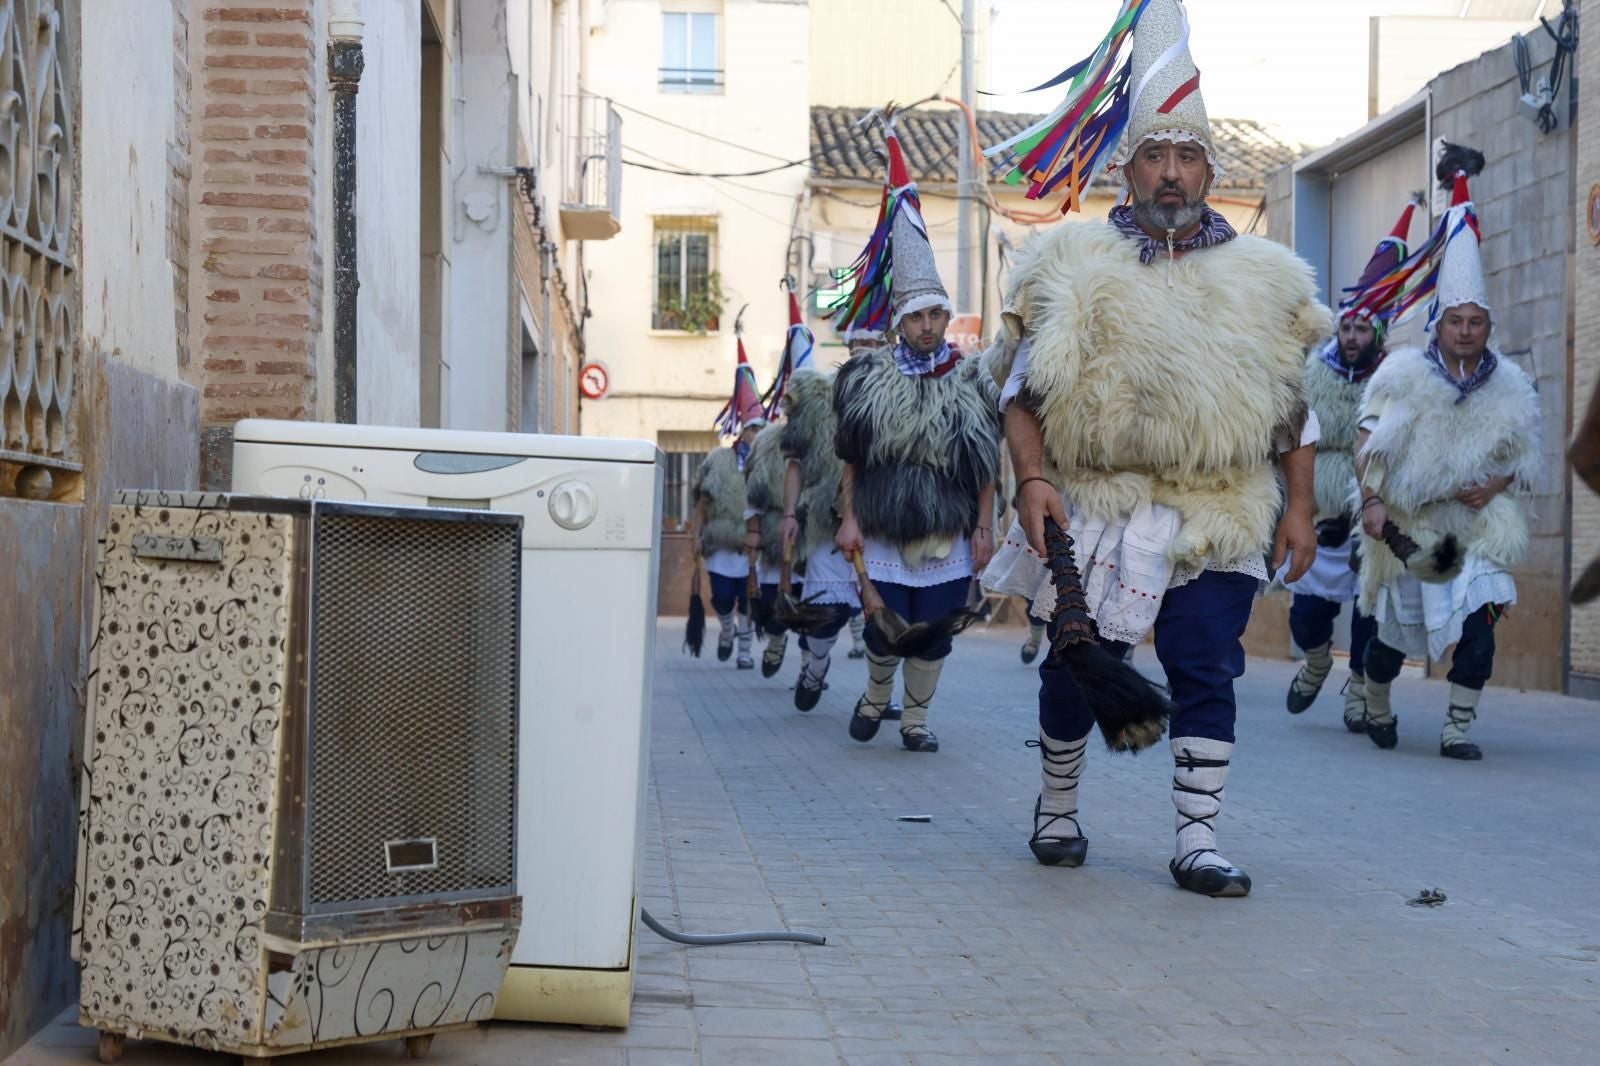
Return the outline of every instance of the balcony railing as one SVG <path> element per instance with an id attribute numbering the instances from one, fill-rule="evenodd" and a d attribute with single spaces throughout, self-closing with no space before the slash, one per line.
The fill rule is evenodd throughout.
<path id="1" fill-rule="evenodd" d="M 575 240 L 606 240 L 620 232 L 621 152 L 621 117 L 608 99 L 585 93 L 566 97 L 567 125 L 571 142 L 561 204 L 561 218 L 565 236 Z"/>
<path id="2" fill-rule="evenodd" d="M 658 79 L 661 90 L 665 92 L 704 93 L 720 93 L 724 86 L 724 71 L 720 69 L 698 68 L 679 68 L 661 67 L 659 71 Z"/>

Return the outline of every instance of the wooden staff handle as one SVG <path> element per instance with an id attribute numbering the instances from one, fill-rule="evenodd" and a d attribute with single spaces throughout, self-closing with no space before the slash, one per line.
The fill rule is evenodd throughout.
<path id="1" fill-rule="evenodd" d="M 866 567 L 863 552 L 854 551 L 849 554 L 858 579 L 863 614 L 869 617 L 883 607 L 883 603 L 870 579 Z"/>
<path id="2" fill-rule="evenodd" d="M 780 594 L 788 595 L 792 582 L 792 563 L 793 547 L 791 543 L 784 547 L 780 572 Z"/>

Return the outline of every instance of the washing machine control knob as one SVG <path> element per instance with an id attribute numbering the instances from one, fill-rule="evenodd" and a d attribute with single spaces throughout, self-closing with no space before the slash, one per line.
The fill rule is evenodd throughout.
<path id="1" fill-rule="evenodd" d="M 585 482 L 577 480 L 568 480 L 558 485 L 550 494 L 549 508 L 552 519 L 561 527 L 571 530 L 581 529 L 589 525 L 597 515 L 598 503 L 594 490 Z"/>

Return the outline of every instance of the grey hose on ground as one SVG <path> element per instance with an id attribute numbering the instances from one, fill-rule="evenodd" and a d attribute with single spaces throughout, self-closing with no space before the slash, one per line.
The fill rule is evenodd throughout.
<path id="1" fill-rule="evenodd" d="M 824 936 L 812 933 L 800 933 L 785 931 L 766 931 L 703 935 L 683 933 L 667 928 L 654 919 L 642 906 L 640 912 L 641 919 L 648 928 L 660 936 L 672 942 L 693 946 L 703 946 L 771 942 L 791 942 L 825 946 L 826 940 Z"/>

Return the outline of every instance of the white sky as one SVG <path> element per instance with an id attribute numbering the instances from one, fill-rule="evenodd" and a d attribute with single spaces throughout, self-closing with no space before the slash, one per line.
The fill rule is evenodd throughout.
<path id="1" fill-rule="evenodd" d="M 1462 0 L 1186 0 L 1191 26 L 1191 50 L 1202 73 L 1202 90 L 1211 116 L 1252 119 L 1275 126 L 1290 138 L 1314 145 L 1327 143 L 1367 122 L 1369 21 L 1372 15 L 1438 15 L 1459 12 Z M 1088 54 L 1105 33 L 1120 7 L 1120 0 L 993 0 L 995 10 L 986 91 L 1005 92 L 1042 82 Z M 1064 92 L 1058 88 L 1044 93 L 983 98 L 980 105 L 986 109 L 1045 113 L 1059 102 Z"/>

